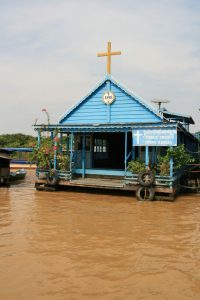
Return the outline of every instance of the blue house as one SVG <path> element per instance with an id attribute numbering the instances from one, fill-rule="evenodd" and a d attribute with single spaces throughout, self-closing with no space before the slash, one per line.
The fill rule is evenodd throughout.
<path id="1" fill-rule="evenodd" d="M 176 145 L 176 131 L 177 125 L 169 123 L 163 122 L 163 116 L 155 111 L 143 101 L 134 95 L 108 75 L 106 78 L 75 106 L 62 117 L 59 123 L 59 128 L 73 133 L 75 144 L 74 149 L 75 153 L 74 174 L 81 174 L 84 178 L 87 174 L 91 174 L 124 176 L 127 168 L 127 163 L 129 159 L 144 158 L 148 166 L 149 159 L 154 159 L 156 147 L 149 149 L 150 145 L 146 145 L 146 141 L 142 140 L 142 129 L 153 131 L 164 129 L 166 138 L 169 131 L 174 133 L 173 141 L 169 140 L 168 145 Z"/>
<path id="2" fill-rule="evenodd" d="M 51 133 L 52 139 L 55 131 L 59 133 L 59 137 L 62 145 L 63 137 L 67 137 L 67 153 L 70 157 L 70 165 L 69 176 L 67 177 L 60 173 L 60 179 L 59 184 L 64 185 L 74 185 L 78 177 L 82 179 L 82 185 L 89 186 L 83 179 L 92 178 L 98 178 L 98 182 L 97 187 L 101 186 L 100 179 L 104 181 L 113 178 L 123 181 L 123 189 L 127 189 L 128 185 L 126 180 L 130 174 L 127 169 L 129 160 L 139 160 L 144 161 L 146 166 L 156 164 L 158 155 L 168 147 L 173 147 L 182 143 L 189 151 L 194 152 L 198 150 L 198 141 L 189 131 L 189 125 L 195 123 L 191 117 L 172 113 L 165 110 L 156 111 L 144 101 L 128 90 L 115 80 L 111 76 L 108 71 L 108 75 L 71 109 L 62 116 L 58 124 L 54 125 L 35 125 L 35 128 L 38 132 L 38 140 L 40 145 L 40 135 L 41 131 L 47 131 Z M 173 188 L 173 162 L 171 159 L 170 166 L 170 188 Z M 54 169 L 57 169 L 56 150 L 54 156 Z M 45 182 L 38 179 L 37 184 Z"/>

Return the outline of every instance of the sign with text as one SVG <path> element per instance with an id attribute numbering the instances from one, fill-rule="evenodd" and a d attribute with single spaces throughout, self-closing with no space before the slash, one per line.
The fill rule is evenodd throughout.
<path id="1" fill-rule="evenodd" d="M 153 128 L 149 129 L 133 129 L 132 133 L 133 139 L 132 138 L 133 144 L 133 146 L 176 146 L 177 144 L 177 129 L 175 128 L 163 128 L 157 129 L 159 128 Z"/>

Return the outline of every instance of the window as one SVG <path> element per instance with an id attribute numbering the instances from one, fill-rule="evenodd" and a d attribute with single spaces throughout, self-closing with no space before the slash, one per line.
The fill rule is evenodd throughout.
<path id="1" fill-rule="evenodd" d="M 99 159 L 104 159 L 108 158 L 108 143 L 106 139 L 102 139 L 96 138 L 94 140 L 94 158 Z"/>

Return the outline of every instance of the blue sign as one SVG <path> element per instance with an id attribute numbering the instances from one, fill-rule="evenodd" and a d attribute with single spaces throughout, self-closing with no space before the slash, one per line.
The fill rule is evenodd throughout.
<path id="1" fill-rule="evenodd" d="M 159 128 L 161 129 L 156 128 L 153 128 L 149 129 L 133 129 L 132 133 L 133 139 L 133 146 L 176 146 L 177 144 L 177 129 L 175 128 Z"/>

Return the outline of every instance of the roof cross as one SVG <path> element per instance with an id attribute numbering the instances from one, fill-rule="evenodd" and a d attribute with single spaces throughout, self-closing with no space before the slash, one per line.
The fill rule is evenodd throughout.
<path id="1" fill-rule="evenodd" d="M 111 51 L 111 42 L 108 42 L 107 48 L 107 52 L 103 53 L 98 53 L 97 55 L 98 57 L 107 56 L 107 72 L 110 76 L 111 72 L 111 56 L 114 55 L 121 55 L 121 52 L 120 51 L 114 52 Z"/>

